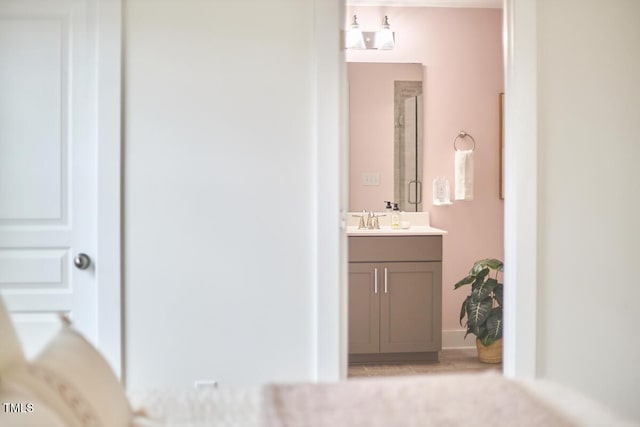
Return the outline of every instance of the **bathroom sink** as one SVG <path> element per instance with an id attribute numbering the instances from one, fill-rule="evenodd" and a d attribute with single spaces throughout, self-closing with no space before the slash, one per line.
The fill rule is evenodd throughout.
<path id="1" fill-rule="evenodd" d="M 403 212 L 401 215 L 401 220 L 406 228 L 393 229 L 390 225 L 390 216 L 383 212 L 376 213 L 379 217 L 380 229 L 359 229 L 358 226 L 360 217 L 363 212 L 348 212 L 346 218 L 347 225 L 346 230 L 347 236 L 398 236 L 443 235 L 448 233 L 446 231 L 436 228 L 430 226 L 429 212 Z"/>

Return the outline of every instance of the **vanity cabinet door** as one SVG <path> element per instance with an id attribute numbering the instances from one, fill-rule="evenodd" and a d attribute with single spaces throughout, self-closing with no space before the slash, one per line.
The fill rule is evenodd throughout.
<path id="1" fill-rule="evenodd" d="M 397 262 L 381 264 L 379 276 L 381 302 L 380 333 L 380 353 L 421 352 L 439 351 L 441 347 L 441 300 L 442 266 L 441 262 Z"/>
<path id="2" fill-rule="evenodd" d="M 355 354 L 360 353 L 379 353 L 380 307 L 380 296 L 381 286 L 380 265 L 371 263 L 349 263 L 348 306 L 348 329 L 349 353 Z"/>

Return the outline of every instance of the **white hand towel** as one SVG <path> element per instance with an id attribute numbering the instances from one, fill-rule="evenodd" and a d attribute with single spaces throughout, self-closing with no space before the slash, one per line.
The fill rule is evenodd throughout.
<path id="1" fill-rule="evenodd" d="M 473 177 L 474 173 L 473 150 L 455 150 L 455 200 L 464 200 L 468 201 L 473 200 L 474 181 Z"/>

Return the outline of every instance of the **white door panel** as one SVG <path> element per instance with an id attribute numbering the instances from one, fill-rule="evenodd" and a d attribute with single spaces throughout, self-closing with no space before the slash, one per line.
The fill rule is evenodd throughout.
<path id="1" fill-rule="evenodd" d="M 80 252 L 86 253 L 96 261 L 96 219 L 97 215 L 96 182 L 96 22 L 94 0 L 15 1 L 1 0 L 0 10 L 0 289 L 12 312 L 25 347 L 33 354 L 56 329 L 56 313 L 67 313 L 89 340 L 95 342 L 97 334 L 97 307 L 95 269 L 80 270 L 73 267 L 73 257 Z"/>
<path id="2" fill-rule="evenodd" d="M 0 92 L 2 96 L 0 103 L 0 139 L 3 145 L 3 154 L 9 150 L 12 156 L 1 156 L 0 161 L 0 200 L 4 201 L 0 207 L 0 220 L 59 220 L 63 217 L 64 182 L 62 178 L 66 173 L 66 139 L 61 135 L 62 123 L 67 115 L 66 100 L 61 97 L 66 91 L 62 84 L 67 79 L 66 61 L 61 57 L 68 49 L 62 46 L 62 36 L 63 24 L 60 18 L 36 19 L 2 17 L 0 21 L 0 54 L 2 60 L 0 70 Z M 43 195 L 37 198 L 26 198 L 21 195 L 35 193 Z M 33 108 L 34 98 L 38 103 L 38 108 Z M 60 159 L 53 162 L 49 159 Z"/>
<path id="3" fill-rule="evenodd" d="M 29 289 L 29 285 L 35 285 L 39 287 L 46 287 L 47 289 L 68 290 L 68 267 L 69 263 L 68 250 L 64 249 L 51 248 L 39 250 L 26 248 L 28 249 L 4 249 L 0 251 L 0 288 L 7 289 Z"/>

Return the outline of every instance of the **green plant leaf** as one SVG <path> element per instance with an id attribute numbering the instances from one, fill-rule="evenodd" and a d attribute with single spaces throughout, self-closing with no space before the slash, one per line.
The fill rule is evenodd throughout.
<path id="1" fill-rule="evenodd" d="M 462 321 L 466 314 L 466 305 L 468 301 L 471 297 L 469 295 L 462 304 L 460 312 L 460 324 L 462 327 Z"/>
<path id="2" fill-rule="evenodd" d="M 488 259 L 483 259 L 475 262 L 469 274 L 472 275 L 477 275 L 481 271 L 487 268 L 498 271 L 503 271 L 503 264 L 501 260 L 490 258 L 486 258 Z"/>
<path id="3" fill-rule="evenodd" d="M 471 270 L 469 274 L 469 275 L 477 278 L 478 277 L 483 277 L 490 273 L 490 269 L 485 266 L 486 265 L 476 263 Z"/>
<path id="4" fill-rule="evenodd" d="M 496 279 L 486 278 L 486 276 L 482 276 L 484 277 L 478 277 L 474 282 L 472 285 L 472 290 L 475 290 L 479 288 L 484 287 L 486 282 L 490 280 L 494 280 Z"/>
<path id="5" fill-rule="evenodd" d="M 498 283 L 495 279 L 490 278 L 476 285 L 475 282 L 472 293 L 473 298 L 477 301 L 481 301 L 490 297 L 491 292 L 492 292 Z"/>
<path id="6" fill-rule="evenodd" d="M 502 309 L 497 307 L 492 309 L 490 314 L 487 319 L 486 324 L 489 336 L 494 340 L 498 339 L 502 337 L 503 326 L 502 315 Z"/>
<path id="7" fill-rule="evenodd" d="M 488 332 L 487 328 L 483 325 L 479 325 L 479 326 L 474 327 L 471 332 L 472 333 L 478 338 L 482 340 L 483 340 L 488 336 Z"/>
<path id="8" fill-rule="evenodd" d="M 490 313 L 493 304 L 491 299 L 480 301 L 474 301 L 473 298 L 468 298 L 466 304 L 466 309 L 468 314 L 468 318 L 467 323 L 473 328 L 483 325 Z"/>
<path id="9" fill-rule="evenodd" d="M 499 283 L 498 282 L 496 286 L 493 290 L 495 299 L 501 308 L 503 305 L 503 284 Z"/>
<path id="10" fill-rule="evenodd" d="M 475 262 L 471 269 L 469 273 L 469 275 L 476 276 L 485 268 L 484 264 L 481 262 L 484 260 L 480 260 L 480 261 Z"/>
<path id="11" fill-rule="evenodd" d="M 454 285 L 454 290 L 457 289 L 462 286 L 467 285 L 471 283 L 475 280 L 473 276 L 467 276 L 461 280 Z"/>
<path id="12" fill-rule="evenodd" d="M 486 259 L 481 262 L 487 267 L 493 270 L 502 271 L 503 271 L 503 262 L 497 259 Z"/>

